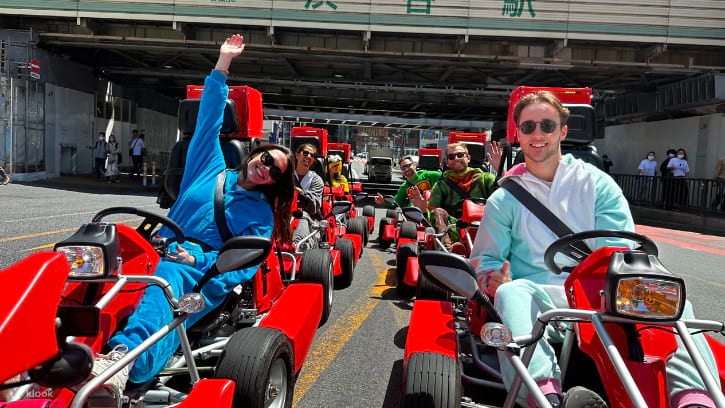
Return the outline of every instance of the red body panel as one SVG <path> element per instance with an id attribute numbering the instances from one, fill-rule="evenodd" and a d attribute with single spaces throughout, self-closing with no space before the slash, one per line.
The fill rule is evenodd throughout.
<path id="1" fill-rule="evenodd" d="M 21 345 L 23 358 L 5 358 L 0 366 L 0 383 L 55 356 L 58 352 L 55 321 L 61 294 L 70 270 L 65 256 L 55 252 L 38 252 L 0 271 L 0 279 L 3 283 L 3 300 L 0 304 L 0 349 L 11 352 Z"/>
<path id="2" fill-rule="evenodd" d="M 380 231 L 379 233 L 382 233 L 383 239 L 387 241 L 391 241 L 395 240 L 397 231 L 396 228 L 395 224 L 389 224 L 384 226 L 384 231 Z"/>
<path id="3" fill-rule="evenodd" d="M 406 364 L 412 354 L 422 352 L 430 352 L 442 354 L 457 361 L 458 355 L 457 344 L 452 307 L 452 303 L 444 301 L 416 300 L 412 312 L 407 336 L 404 360 Z"/>
<path id="4" fill-rule="evenodd" d="M 175 406 L 181 408 L 191 408 L 202 407 L 221 408 L 232 407 L 234 392 L 234 381 L 226 379 L 201 379 L 193 388 L 185 400 Z"/>
<path id="5" fill-rule="evenodd" d="M 463 143 L 486 143 L 487 139 L 487 134 L 484 132 L 449 132 L 448 141 L 449 144 L 458 142 Z"/>
<path id="6" fill-rule="evenodd" d="M 265 327 L 276 328 L 284 332 L 290 340 L 294 351 L 295 361 L 295 373 L 298 373 L 304 361 L 319 324 L 322 312 L 323 302 L 322 285 L 315 283 L 296 283 L 288 286 L 283 294 L 273 306 L 268 315 L 260 322 L 260 326 Z"/>
<path id="7" fill-rule="evenodd" d="M 281 274 L 275 272 L 281 269 L 278 256 L 274 248 L 267 257 L 266 264 L 266 269 L 264 266 L 260 267 L 253 277 L 254 283 L 253 287 L 255 292 L 256 305 L 259 313 L 263 313 L 269 310 L 272 306 L 276 299 L 280 297 L 284 290 L 284 285 Z"/>
<path id="8" fill-rule="evenodd" d="M 355 253 L 354 259 L 356 265 L 359 258 L 360 258 L 362 250 L 363 242 L 362 236 L 358 234 L 353 234 L 345 233 L 342 238 L 346 238 L 352 241 L 354 249 L 354 255 Z"/>
<path id="9" fill-rule="evenodd" d="M 405 284 L 411 287 L 416 287 L 417 285 L 419 272 L 418 259 L 417 257 L 412 256 L 407 258 L 407 266 L 406 273 L 403 280 Z"/>
<path id="10" fill-rule="evenodd" d="M 254 88 L 247 86 L 229 86 L 229 93 L 228 98 L 234 101 L 239 121 L 239 132 L 224 136 L 230 138 L 241 139 L 258 138 L 263 136 L 263 111 L 262 96 L 261 92 Z M 203 85 L 187 85 L 187 99 L 200 99 L 203 89 Z"/>
<path id="11" fill-rule="evenodd" d="M 669 406 L 665 369 L 665 362 L 677 348 L 674 335 L 660 330 L 644 329 L 640 333 L 646 361 L 641 363 L 631 361 L 625 358 L 625 362 L 649 407 L 658 407 L 665 408 Z M 604 310 L 599 293 L 604 289 L 604 284 L 611 254 L 627 248 L 605 247 L 596 250 L 575 268 L 565 283 L 567 296 L 571 306 L 578 309 L 591 310 Z M 591 324 L 575 324 L 580 349 L 593 358 L 601 378 L 609 380 L 603 382 L 609 399 L 614 405 L 622 407 L 631 407 L 632 404 L 612 365 L 604 347 Z M 620 325 L 607 323 L 606 327 L 614 343 L 618 345 L 619 350 L 627 350 L 626 334 Z M 643 329 L 647 325 L 637 324 L 636 329 Z"/>
<path id="12" fill-rule="evenodd" d="M 567 88 L 545 87 L 534 87 L 520 86 L 513 91 L 510 96 L 509 102 L 507 124 L 507 144 L 518 144 L 516 129 L 516 125 L 513 118 L 514 107 L 520 98 L 528 94 L 542 90 L 553 92 L 561 102 L 565 104 L 591 104 L 592 96 L 592 88 Z"/>

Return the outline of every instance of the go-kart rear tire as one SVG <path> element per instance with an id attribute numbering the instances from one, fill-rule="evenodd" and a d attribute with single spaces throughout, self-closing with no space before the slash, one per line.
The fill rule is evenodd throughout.
<path id="1" fill-rule="evenodd" d="M 379 223 L 378 230 L 378 244 L 380 248 L 384 250 L 389 248 L 392 244 L 392 240 L 387 240 L 383 238 L 383 234 L 385 230 L 385 226 L 392 224 L 391 218 L 382 218 Z"/>
<path id="2" fill-rule="evenodd" d="M 408 243 L 400 245 L 396 254 L 396 274 L 397 278 L 396 285 L 396 290 L 399 296 L 407 299 L 413 295 L 415 288 L 404 283 L 404 278 L 407 272 L 407 260 L 411 257 L 417 257 L 418 253 L 418 247 L 416 243 Z"/>
<path id="3" fill-rule="evenodd" d="M 361 235 L 362 239 L 363 246 L 367 245 L 368 241 L 367 221 L 367 217 L 356 217 L 349 220 L 347 224 L 347 233 Z M 362 255 L 362 249 L 361 252 Z"/>
<path id="4" fill-rule="evenodd" d="M 410 239 L 417 240 L 417 232 L 418 234 L 417 226 L 414 222 L 410 221 L 404 221 L 401 225 L 399 236 L 401 238 L 406 238 Z"/>
<path id="5" fill-rule="evenodd" d="M 338 238 L 335 243 L 334 248 L 340 251 L 340 261 L 342 274 L 334 278 L 335 288 L 345 288 L 350 286 L 353 280 L 355 263 L 355 256 L 354 245 L 351 239 L 344 238 Z"/>
<path id="6" fill-rule="evenodd" d="M 313 248 L 306 251 L 302 257 L 299 270 L 300 278 L 300 282 L 310 282 L 323 284 L 323 308 L 319 326 L 321 326 L 328 320 L 332 307 L 334 291 L 333 270 L 333 262 L 329 250 L 322 248 Z"/>
<path id="7" fill-rule="evenodd" d="M 456 360 L 450 357 L 435 353 L 413 353 L 408 361 L 401 407 L 406 408 L 447 408 L 460 406 L 462 389 L 460 372 Z"/>
<path id="8" fill-rule="evenodd" d="M 233 408 L 260 407 L 271 407 L 288 408 L 292 406 L 295 379 L 293 350 L 289 340 L 283 332 L 277 329 L 261 327 L 249 327 L 240 330 L 231 336 L 220 357 L 214 373 L 214 378 L 227 378 L 235 381 Z M 278 391 L 272 398 L 269 391 L 271 387 L 275 387 Z"/>
<path id="9" fill-rule="evenodd" d="M 363 216 L 368 217 L 372 216 L 373 218 L 375 215 L 375 207 L 371 205 L 366 205 L 363 207 L 362 214 Z"/>
<path id="10" fill-rule="evenodd" d="M 450 301 L 450 292 L 442 288 L 428 279 L 423 273 L 419 273 L 416 289 L 416 300 L 427 300 Z"/>
<path id="11" fill-rule="evenodd" d="M 398 210 L 394 209 L 387 209 L 386 212 L 386 216 L 387 218 L 396 219 L 398 216 Z"/>

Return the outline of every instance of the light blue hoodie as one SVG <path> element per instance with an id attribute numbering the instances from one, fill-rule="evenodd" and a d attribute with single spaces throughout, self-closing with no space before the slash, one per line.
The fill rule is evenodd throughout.
<path id="1" fill-rule="evenodd" d="M 593 166 L 568 154 L 563 156 L 557 168 L 553 182 L 547 182 L 534 176 L 526 170 L 525 163 L 514 166 L 500 181 L 510 178 L 522 185 L 537 199 L 556 215 L 574 232 L 593 230 L 619 230 L 634 231 L 634 224 L 628 204 L 619 187 L 610 176 Z M 487 200 L 483 219 L 479 228 L 470 259 L 479 274 L 501 268 L 505 259 L 509 259 L 512 279 L 524 278 L 540 284 L 553 284 L 562 283 L 567 274 L 556 276 L 547 269 L 544 263 L 544 254 L 549 245 L 559 238 L 547 226 L 526 208 L 507 190 L 499 188 Z M 602 239 L 588 243 L 591 248 L 614 244 L 622 245 L 622 240 Z"/>

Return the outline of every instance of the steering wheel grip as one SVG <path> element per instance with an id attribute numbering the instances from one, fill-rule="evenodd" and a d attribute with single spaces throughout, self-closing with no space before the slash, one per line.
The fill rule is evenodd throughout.
<path id="1" fill-rule="evenodd" d="M 549 246 L 545 252 L 544 259 L 546 265 L 549 270 L 556 274 L 561 274 L 562 270 L 560 266 L 556 264 L 554 259 L 556 254 L 561 253 L 573 259 L 582 261 L 588 254 L 576 247 L 576 244 L 579 244 L 588 239 L 603 238 L 621 238 L 629 240 L 638 244 L 637 250 L 641 250 L 648 254 L 658 256 L 658 249 L 654 241 L 645 236 L 629 231 L 597 230 L 592 230 L 573 234 L 567 235 L 556 240 Z"/>

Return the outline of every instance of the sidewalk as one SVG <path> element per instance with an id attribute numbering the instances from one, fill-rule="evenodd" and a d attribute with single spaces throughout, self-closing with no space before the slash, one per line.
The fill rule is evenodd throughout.
<path id="1" fill-rule="evenodd" d="M 128 174 L 122 174 L 119 183 L 114 182 L 109 183 L 104 179 L 99 180 L 92 174 L 84 174 L 80 175 L 66 175 L 28 183 L 28 184 L 63 189 L 86 192 L 107 194 L 122 193 L 150 195 L 157 195 L 163 181 L 158 176 L 155 186 L 150 177 L 146 178 L 147 185 L 143 186 L 143 180 L 139 178 L 131 180 Z"/>

